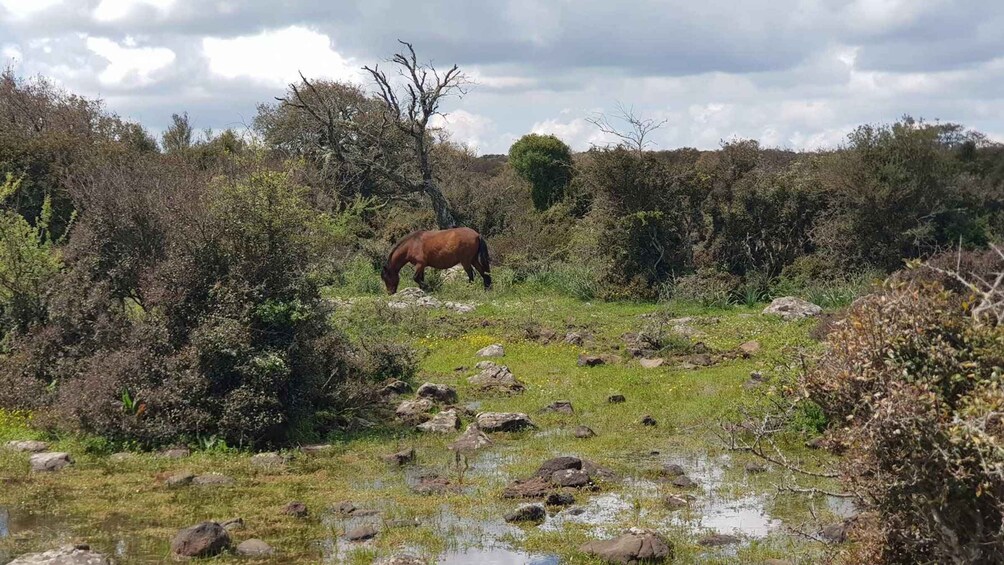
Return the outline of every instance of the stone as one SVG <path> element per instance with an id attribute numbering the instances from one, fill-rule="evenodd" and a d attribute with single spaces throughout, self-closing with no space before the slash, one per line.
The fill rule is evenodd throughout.
<path id="1" fill-rule="evenodd" d="M 419 398 L 414 400 L 406 400 L 400 403 L 395 410 L 395 415 L 402 420 L 410 422 L 422 421 L 428 417 L 427 414 L 434 406 L 433 400 L 429 398 Z"/>
<path id="2" fill-rule="evenodd" d="M 675 486 L 681 488 L 692 488 L 698 484 L 686 475 L 681 475 L 675 478 L 670 482 Z"/>
<path id="3" fill-rule="evenodd" d="M 567 414 L 574 414 L 574 410 L 571 402 L 566 400 L 559 400 L 552 403 L 542 409 L 542 412 L 551 412 Z"/>
<path id="4" fill-rule="evenodd" d="M 607 362 L 603 357 L 595 355 L 580 354 L 578 357 L 577 364 L 584 367 L 593 367 L 605 364 Z"/>
<path id="5" fill-rule="evenodd" d="M 483 391 L 491 391 L 515 394 L 523 392 L 527 387 L 516 378 L 507 366 L 503 366 L 493 365 L 482 370 L 480 373 L 469 378 L 468 382 Z"/>
<path id="6" fill-rule="evenodd" d="M 285 515 L 301 518 L 308 516 L 308 509 L 305 503 L 298 501 L 293 501 L 288 503 L 281 509 L 281 513 Z"/>
<path id="7" fill-rule="evenodd" d="M 112 561 L 104 555 L 90 550 L 88 545 L 68 545 L 58 548 L 39 553 L 25 554 L 11 561 L 7 565 L 111 565 Z"/>
<path id="8" fill-rule="evenodd" d="M 391 454 L 382 456 L 381 459 L 386 463 L 397 466 L 403 466 L 414 462 L 416 458 L 416 452 L 414 448 L 410 448 Z"/>
<path id="9" fill-rule="evenodd" d="M 535 473 L 535 476 L 550 479 L 555 472 L 563 470 L 579 470 L 583 468 L 583 462 L 579 457 L 566 456 L 562 456 L 549 459 L 543 462 Z"/>
<path id="10" fill-rule="evenodd" d="M 849 528 L 849 524 L 845 521 L 831 524 L 826 526 L 819 532 L 819 537 L 828 543 L 835 544 L 846 542 Z"/>
<path id="11" fill-rule="evenodd" d="M 591 480 L 588 472 L 581 469 L 566 469 L 554 472 L 551 477 L 551 483 L 558 487 L 571 488 L 581 488 L 591 485 Z"/>
<path id="12" fill-rule="evenodd" d="M 688 497 L 671 494 L 662 497 L 663 505 L 668 509 L 675 510 L 689 506 L 690 500 Z"/>
<path id="13" fill-rule="evenodd" d="M 714 533 L 701 538 L 697 542 L 698 544 L 705 547 L 718 547 L 728 545 L 734 545 L 740 543 L 741 539 L 738 537 L 733 535 L 718 533 Z"/>
<path id="14" fill-rule="evenodd" d="M 492 440 L 485 434 L 480 429 L 477 424 L 470 424 L 462 435 L 456 440 L 448 445 L 448 449 L 461 453 L 472 452 L 492 444 Z"/>
<path id="15" fill-rule="evenodd" d="M 460 421 L 456 411 L 452 409 L 437 413 L 428 421 L 417 426 L 418 430 L 431 433 L 451 433 L 460 428 Z"/>
<path id="16" fill-rule="evenodd" d="M 602 467 L 589 460 L 583 460 L 582 465 L 582 469 L 588 473 L 592 479 L 598 478 L 605 481 L 612 481 L 617 479 L 617 475 L 612 471 L 604 467 Z"/>
<path id="17" fill-rule="evenodd" d="M 644 368 L 650 369 L 659 367 L 663 365 L 666 359 L 660 358 L 642 358 L 638 363 Z"/>
<path id="18" fill-rule="evenodd" d="M 310 455 L 317 455 L 325 453 L 332 450 L 333 446 L 329 444 L 309 444 L 300 447 L 300 451 L 305 454 Z"/>
<path id="19" fill-rule="evenodd" d="M 569 493 L 556 493 L 547 494 L 544 503 L 549 506 L 569 506 L 575 504 L 575 496 Z"/>
<path id="20" fill-rule="evenodd" d="M 31 455 L 29 460 L 32 472 L 52 472 L 59 471 L 68 466 L 72 465 L 73 461 L 69 454 L 61 452 L 44 452 Z"/>
<path id="21" fill-rule="evenodd" d="M 158 453 L 158 455 L 169 459 L 179 459 L 189 457 L 191 453 L 190 449 L 186 447 L 181 447 L 179 448 L 174 448 L 165 450 Z"/>
<path id="22" fill-rule="evenodd" d="M 288 458 L 276 452 L 264 452 L 253 455 L 250 459 L 250 465 L 255 468 L 265 470 L 275 470 L 284 468 L 287 464 Z"/>
<path id="23" fill-rule="evenodd" d="M 420 386 L 416 393 L 419 398 L 430 398 L 435 401 L 448 404 L 457 402 L 457 393 L 454 388 L 444 384 L 431 383 L 427 382 Z"/>
<path id="24" fill-rule="evenodd" d="M 231 486 L 237 483 L 232 477 L 216 473 L 210 473 L 212 474 L 199 475 L 194 477 L 190 483 L 196 486 L 216 486 L 214 487 Z"/>
<path id="25" fill-rule="evenodd" d="M 170 488 L 177 488 L 191 485 L 195 478 L 194 474 L 186 472 L 180 472 L 167 477 L 164 482 L 165 485 Z"/>
<path id="26" fill-rule="evenodd" d="M 224 521 L 219 523 L 223 528 L 229 532 L 243 530 L 245 527 L 245 523 L 243 519 L 239 517 Z"/>
<path id="27" fill-rule="evenodd" d="M 625 533 L 613 539 L 592 541 L 580 546 L 580 552 L 595 556 L 609 563 L 619 564 L 656 563 L 663 563 L 673 558 L 673 546 L 667 539 L 654 531 L 632 528 Z"/>
<path id="28" fill-rule="evenodd" d="M 591 438 L 596 435 L 594 431 L 587 426 L 581 425 L 576 427 L 573 433 L 576 438 L 583 439 Z"/>
<path id="29" fill-rule="evenodd" d="M 548 478 L 537 476 L 524 480 L 516 480 L 504 489 L 503 494 L 503 498 L 544 498 L 553 492 L 553 487 Z"/>
<path id="30" fill-rule="evenodd" d="M 614 394 L 616 395 L 611 395 L 607 398 L 608 403 L 624 403 L 626 400 L 625 396 L 620 394 Z"/>
<path id="31" fill-rule="evenodd" d="M 503 357 L 505 354 L 503 346 L 500 344 L 492 344 L 481 349 L 477 351 L 476 356 L 481 357 Z"/>
<path id="32" fill-rule="evenodd" d="M 796 320 L 820 315 L 822 312 L 822 308 L 810 302 L 791 296 L 787 296 L 774 299 L 762 312 L 762 314 L 778 316 L 786 321 Z"/>
<path id="33" fill-rule="evenodd" d="M 742 355 L 747 358 L 752 356 L 760 351 L 761 347 L 758 341 L 748 341 L 743 343 L 739 346 L 739 350 Z"/>
<path id="34" fill-rule="evenodd" d="M 641 425 L 652 427 L 657 426 L 657 421 L 650 415 L 644 415 L 640 421 Z"/>
<path id="35" fill-rule="evenodd" d="M 248 557 L 267 557 L 275 554 L 275 550 L 268 544 L 260 539 L 252 538 L 244 541 L 237 545 L 236 549 L 236 553 L 241 556 Z"/>
<path id="36" fill-rule="evenodd" d="M 477 415 L 476 421 L 479 428 L 483 431 L 488 433 L 497 432 L 514 432 L 536 427 L 526 414 L 522 413 L 514 413 L 484 412 Z"/>
<path id="37" fill-rule="evenodd" d="M 759 474 L 767 471 L 767 467 L 765 465 L 751 462 L 752 463 L 747 463 L 744 467 L 745 472 L 748 474 Z"/>
<path id="38" fill-rule="evenodd" d="M 379 393 L 383 396 L 398 395 L 410 392 L 412 388 L 410 384 L 400 379 L 390 379 L 384 383 L 384 384 Z"/>
<path id="39" fill-rule="evenodd" d="M 672 478 L 681 476 L 685 475 L 685 470 L 681 465 L 673 463 L 669 463 L 671 464 L 666 464 L 660 469 L 659 474 L 662 477 L 668 478 Z"/>
<path id="40" fill-rule="evenodd" d="M 14 451 L 30 453 L 39 453 L 47 451 L 49 447 L 48 443 L 34 440 L 16 440 L 14 441 L 8 441 L 5 445 L 6 449 Z"/>
<path id="41" fill-rule="evenodd" d="M 570 345 L 581 346 L 584 342 L 583 336 L 576 332 L 569 332 L 564 336 L 563 342 Z"/>
<path id="42" fill-rule="evenodd" d="M 539 504 L 526 504 L 520 506 L 512 512 L 504 516 L 505 521 L 511 523 L 527 522 L 540 523 L 544 521 L 547 515 L 545 507 Z"/>
<path id="43" fill-rule="evenodd" d="M 231 541 L 229 534 L 219 523 L 207 521 L 179 531 L 171 541 L 171 554 L 182 557 L 211 557 L 221 553 L 230 547 Z"/>
<path id="44" fill-rule="evenodd" d="M 479 370 L 483 370 L 494 367 L 499 366 L 495 362 L 486 360 L 480 361 L 475 364 L 475 369 Z"/>
<path id="45" fill-rule="evenodd" d="M 447 301 L 443 305 L 446 309 L 454 311 L 462 314 L 471 312 L 475 309 L 475 305 L 466 303 L 455 302 Z"/>
<path id="46" fill-rule="evenodd" d="M 374 526 L 368 525 L 364 525 L 352 529 L 347 532 L 345 536 L 348 541 L 358 542 L 365 541 L 376 537 L 378 532 Z"/>
<path id="47" fill-rule="evenodd" d="M 349 501 L 343 501 L 334 505 L 329 509 L 334 513 L 343 516 L 347 516 L 351 515 L 356 512 L 357 509 L 353 503 Z"/>
<path id="48" fill-rule="evenodd" d="M 427 495 L 442 494 L 448 491 L 455 490 L 452 484 L 447 478 L 437 475 L 421 476 L 416 484 L 411 489 L 418 494 Z"/>

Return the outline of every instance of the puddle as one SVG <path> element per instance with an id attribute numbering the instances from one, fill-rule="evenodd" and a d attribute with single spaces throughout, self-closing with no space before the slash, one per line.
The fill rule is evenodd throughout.
<path id="1" fill-rule="evenodd" d="M 27 512 L 8 508 L 0 507 L 0 538 L 20 536 L 45 537 L 52 537 L 61 538 L 69 535 L 69 531 L 59 519 L 51 515 Z"/>
<path id="2" fill-rule="evenodd" d="M 536 555 L 505 549 L 470 549 L 462 551 L 443 553 L 436 560 L 437 565 L 469 565 L 475 563 L 481 565 L 557 565 L 561 562 L 557 555 Z"/>

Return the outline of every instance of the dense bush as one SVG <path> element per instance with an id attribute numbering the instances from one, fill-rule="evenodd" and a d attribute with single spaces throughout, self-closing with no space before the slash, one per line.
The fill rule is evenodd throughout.
<path id="1" fill-rule="evenodd" d="M 533 203 L 537 210 L 545 210 L 563 198 L 564 192 L 572 177 L 572 160 L 571 151 L 567 144 L 552 135 L 528 134 L 516 141 L 509 149 L 509 164 L 519 175 L 530 183 Z"/>
<path id="2" fill-rule="evenodd" d="M 1004 453 L 1000 450 L 1004 436 L 1001 414 L 1004 409 L 1004 327 L 977 323 L 969 314 L 970 303 L 966 296 L 948 291 L 935 281 L 894 282 L 884 291 L 856 301 L 845 319 L 830 330 L 826 354 L 802 379 L 811 399 L 820 405 L 832 425 L 830 439 L 847 450 L 840 474 L 848 489 L 857 495 L 863 514 L 860 542 L 848 557 L 849 562 L 890 563 L 1000 563 L 1004 558 Z"/>

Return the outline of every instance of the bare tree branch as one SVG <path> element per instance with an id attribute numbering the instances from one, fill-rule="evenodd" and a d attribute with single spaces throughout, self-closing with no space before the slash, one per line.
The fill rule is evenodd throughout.
<path id="1" fill-rule="evenodd" d="M 653 143 L 646 138 L 653 132 L 665 125 L 668 121 L 667 119 L 659 120 L 644 118 L 634 113 L 634 108 L 625 108 L 622 103 L 618 102 L 616 119 L 625 122 L 629 129 L 625 130 L 612 124 L 610 119 L 607 115 L 599 113 L 586 120 L 604 132 L 620 139 L 622 143 L 640 153 Z"/>

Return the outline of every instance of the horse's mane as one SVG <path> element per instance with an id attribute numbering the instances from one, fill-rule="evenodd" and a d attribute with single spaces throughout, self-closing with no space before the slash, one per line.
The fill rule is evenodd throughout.
<path id="1" fill-rule="evenodd" d="M 419 235 L 425 231 L 423 230 L 417 230 L 407 235 L 397 242 L 394 246 L 390 251 L 388 255 L 388 261 L 401 246 Z"/>

